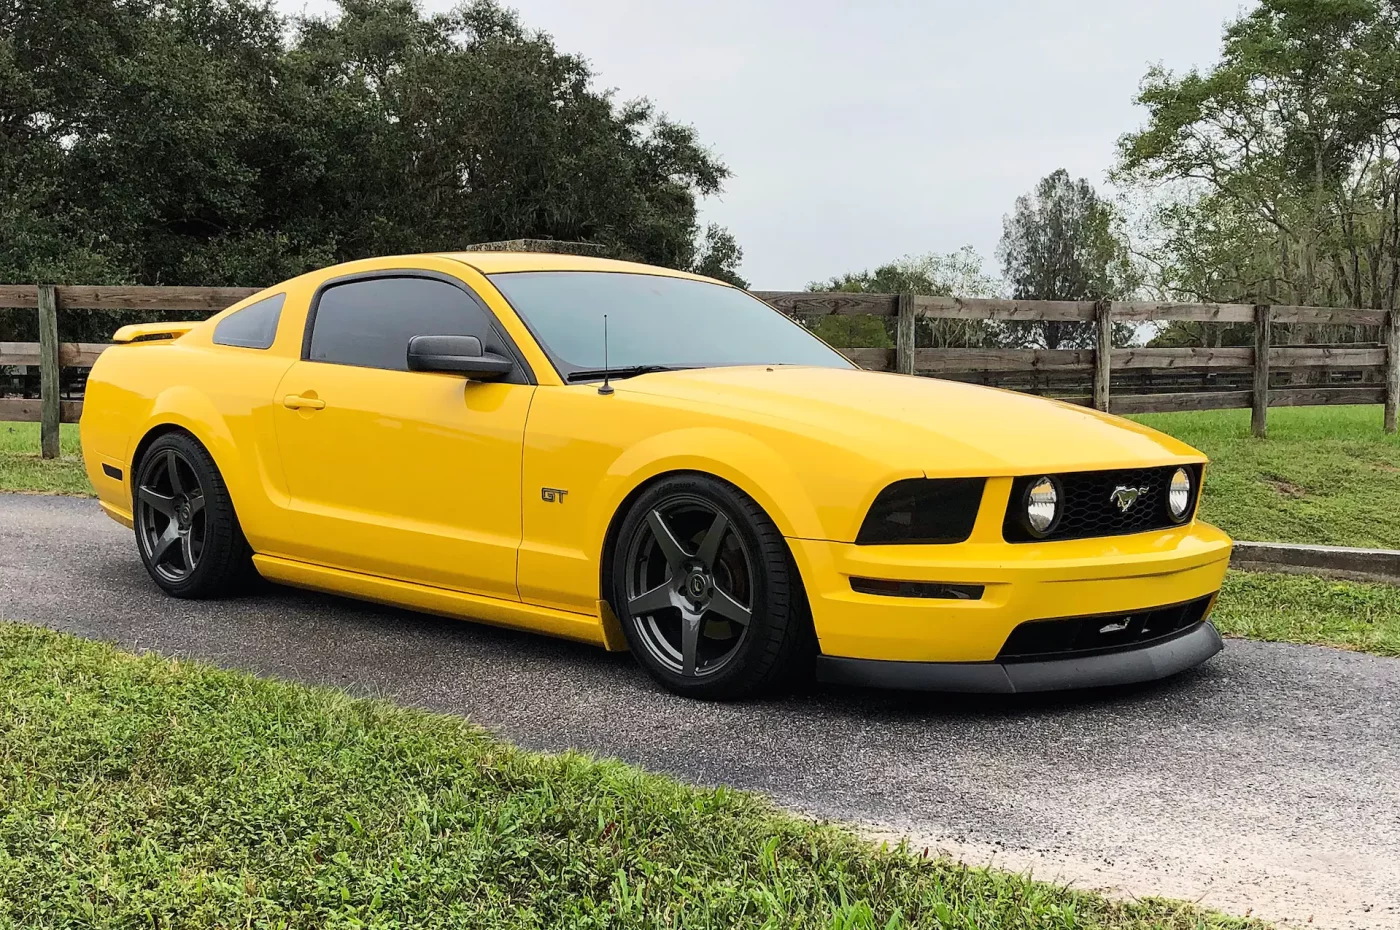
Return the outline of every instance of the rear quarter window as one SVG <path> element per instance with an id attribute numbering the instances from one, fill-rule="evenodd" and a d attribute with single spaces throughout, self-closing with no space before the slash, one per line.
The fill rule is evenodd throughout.
<path id="1" fill-rule="evenodd" d="M 286 294 L 279 294 L 254 303 L 226 317 L 216 325 L 213 338 L 214 344 L 256 349 L 269 349 L 275 341 L 279 321 Z"/>

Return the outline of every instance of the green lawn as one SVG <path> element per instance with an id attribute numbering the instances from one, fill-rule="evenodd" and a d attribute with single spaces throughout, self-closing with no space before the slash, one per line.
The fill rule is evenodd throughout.
<path id="1" fill-rule="evenodd" d="M 12 624 L 0 626 L 0 927 L 303 927 L 872 928 L 1215 928 L 1261 926 L 1160 900 L 1115 901 L 1019 877 L 872 847 L 843 830 L 779 812 L 759 798 L 732 790 L 694 788 L 623 765 L 574 755 L 535 755 L 501 743 L 463 721 L 156 656 L 138 657 L 101 644 Z"/>
<path id="2" fill-rule="evenodd" d="M 0 491 L 18 491 L 36 493 L 51 493 L 92 496 L 92 488 L 83 469 L 77 426 L 71 423 L 60 426 L 60 459 L 47 461 L 40 458 L 39 427 L 37 423 L 0 422 Z"/>
<path id="3" fill-rule="evenodd" d="M 1330 581 L 1310 576 L 1254 573 L 1229 571 L 1212 619 L 1223 634 L 1259 640 L 1326 645 L 1400 658 L 1400 586 Z"/>
<path id="4" fill-rule="evenodd" d="M 1182 439 L 1205 452 L 1213 460 L 1206 479 L 1201 515 L 1241 540 L 1400 548 L 1400 437 L 1383 434 L 1380 406 L 1276 408 L 1269 412 L 1269 438 L 1257 441 L 1249 433 L 1250 410 L 1236 410 L 1143 415 L 1132 418 Z"/>

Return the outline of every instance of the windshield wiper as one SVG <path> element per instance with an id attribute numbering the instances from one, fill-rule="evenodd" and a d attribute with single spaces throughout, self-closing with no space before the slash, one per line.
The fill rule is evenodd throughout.
<path id="1" fill-rule="evenodd" d="M 605 377 L 622 378 L 656 372 L 685 370 L 691 366 L 660 365 L 636 365 L 605 369 L 580 369 L 569 373 L 565 380 L 571 383 L 578 381 L 601 379 Z"/>

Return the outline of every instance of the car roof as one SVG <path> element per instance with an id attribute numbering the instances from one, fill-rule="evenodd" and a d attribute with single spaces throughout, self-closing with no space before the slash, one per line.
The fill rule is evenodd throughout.
<path id="1" fill-rule="evenodd" d="M 463 252 L 438 253 L 441 257 L 457 261 L 470 266 L 485 274 L 539 271 L 572 271 L 644 274 L 672 277 L 723 284 L 710 278 L 673 269 L 639 263 L 577 255 L 534 252 L 473 251 Z"/>

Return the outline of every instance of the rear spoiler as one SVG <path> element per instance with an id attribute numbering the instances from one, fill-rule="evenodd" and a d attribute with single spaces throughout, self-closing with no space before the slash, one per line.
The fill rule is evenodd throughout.
<path id="1" fill-rule="evenodd" d="M 199 324 L 198 320 L 180 322 L 136 324 L 123 326 L 117 330 L 113 337 L 113 342 L 120 344 L 161 341 L 172 341 L 186 334 Z"/>

